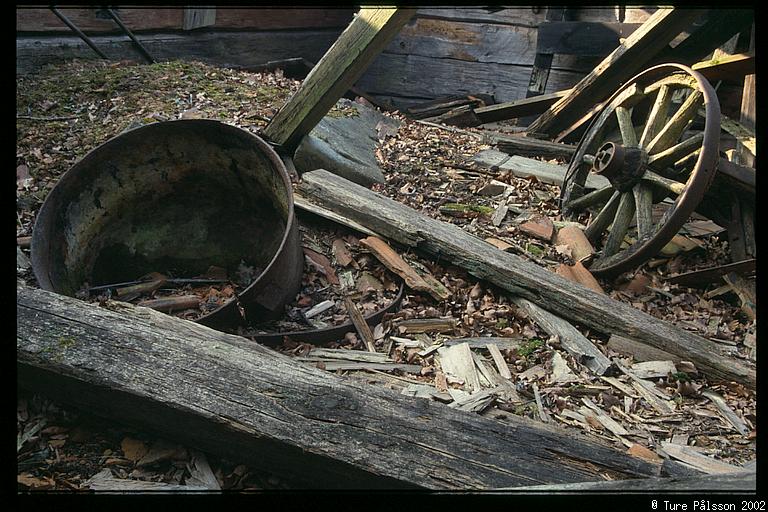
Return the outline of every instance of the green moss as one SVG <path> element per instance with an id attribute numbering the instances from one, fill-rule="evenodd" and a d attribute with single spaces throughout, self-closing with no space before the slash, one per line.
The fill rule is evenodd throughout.
<path id="1" fill-rule="evenodd" d="M 498 321 L 495 326 L 498 329 L 503 329 L 507 327 L 508 327 L 509 323 L 507 319 L 503 318 L 499 320 Z"/>
<path id="2" fill-rule="evenodd" d="M 544 345 L 544 341 L 538 338 L 533 338 L 524 342 L 523 342 L 517 352 L 521 356 L 526 357 L 530 355 L 537 349 Z"/>
<path id="3" fill-rule="evenodd" d="M 75 345 L 77 342 L 76 338 L 70 337 L 63 337 L 63 336 L 59 338 L 58 343 L 59 347 L 66 349 L 70 347 Z"/>

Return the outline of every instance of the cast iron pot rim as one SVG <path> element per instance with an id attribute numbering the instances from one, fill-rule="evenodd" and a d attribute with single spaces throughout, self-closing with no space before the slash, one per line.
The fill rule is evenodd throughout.
<path id="1" fill-rule="evenodd" d="M 222 121 L 210 119 L 181 119 L 177 120 L 160 121 L 123 131 L 91 150 L 60 177 L 47 196 L 37 215 L 30 245 L 31 259 L 33 272 L 41 289 L 58 293 L 54 288 L 49 276 L 49 231 L 55 212 L 48 212 L 52 202 L 63 202 L 57 198 L 68 182 L 73 180 L 81 168 L 88 165 L 88 162 L 96 153 L 111 149 L 129 132 L 158 130 L 158 126 L 179 125 L 200 125 L 217 126 L 225 130 L 236 130 L 250 137 L 260 151 L 266 155 L 283 181 L 288 201 L 287 221 L 280 244 L 269 263 L 259 275 L 243 290 L 213 311 L 194 320 L 199 323 L 205 319 L 210 319 L 225 309 L 232 306 L 242 296 L 250 292 L 269 271 L 284 251 L 287 240 L 295 221 L 293 192 L 291 182 L 284 164 L 276 152 L 264 139 L 245 129 Z M 36 249 L 42 247 L 42 251 Z"/>

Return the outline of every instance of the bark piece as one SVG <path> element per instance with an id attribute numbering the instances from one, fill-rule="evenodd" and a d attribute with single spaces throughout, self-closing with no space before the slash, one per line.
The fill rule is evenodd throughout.
<path id="1" fill-rule="evenodd" d="M 406 284 L 414 290 L 426 292 L 433 296 L 438 301 L 447 299 L 451 295 L 446 293 L 447 289 L 438 287 L 432 286 L 427 282 L 384 241 L 376 237 L 369 237 L 364 239 L 360 240 L 360 244 L 366 248 L 383 264 L 391 271 L 403 278 Z"/>

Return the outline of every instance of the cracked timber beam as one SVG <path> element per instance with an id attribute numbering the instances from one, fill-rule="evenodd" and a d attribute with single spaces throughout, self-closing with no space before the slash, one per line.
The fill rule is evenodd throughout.
<path id="1" fill-rule="evenodd" d="M 516 255 L 505 252 L 451 224 L 430 218 L 402 204 L 322 170 L 316 170 L 303 175 L 298 190 L 306 200 L 348 218 L 396 242 L 415 248 L 465 269 L 474 276 L 488 281 L 514 294 L 518 295 L 563 318 L 589 327 L 599 332 L 624 336 L 671 353 L 692 362 L 709 377 L 740 382 L 752 388 L 756 387 L 756 371 L 746 364 L 725 355 L 718 344 L 677 327 L 672 323 L 655 318 L 629 305 L 570 281 Z"/>
<path id="2" fill-rule="evenodd" d="M 605 479 L 633 479 L 673 474 L 662 465 L 646 461 L 569 431 L 518 417 L 503 422 L 451 408 L 442 403 L 400 395 L 394 391 L 320 370 L 243 338 L 130 304 L 108 301 L 104 307 L 22 285 L 17 287 L 17 373 L 20 386 L 98 414 L 166 436 L 209 453 L 232 458 L 293 481 L 300 488 L 371 488 L 486 489 L 505 487 L 582 482 Z"/>
<path id="3" fill-rule="evenodd" d="M 650 17 L 592 71 L 572 88 L 569 93 L 554 104 L 528 127 L 528 132 L 545 134 L 553 138 L 574 125 L 591 111 L 594 105 L 606 99 L 618 89 L 622 84 L 642 70 L 651 59 L 681 33 L 703 12 L 699 9 L 681 8 L 660 8 Z"/>
<path id="4" fill-rule="evenodd" d="M 299 89 L 279 111 L 264 130 L 263 135 L 286 152 L 292 154 L 298 146 L 302 138 L 310 132 L 343 95 L 362 75 L 369 65 L 415 13 L 416 9 L 362 7 L 353 20 L 303 81 Z"/>

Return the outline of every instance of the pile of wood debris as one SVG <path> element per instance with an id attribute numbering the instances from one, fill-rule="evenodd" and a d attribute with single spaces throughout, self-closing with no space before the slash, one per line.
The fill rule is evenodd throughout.
<path id="1" fill-rule="evenodd" d="M 617 371 L 600 374 L 573 357 L 542 310 L 456 268 L 389 244 L 385 240 L 337 226 L 322 226 L 299 210 L 306 260 L 302 293 L 287 307 L 286 322 L 272 328 L 317 328 L 349 321 L 344 300 L 351 295 L 365 315 L 393 300 L 398 277 L 409 286 L 400 308 L 367 333 L 361 327 L 340 339 L 315 346 L 286 339 L 279 350 L 325 370 L 393 389 L 417 399 L 437 400 L 456 408 L 503 420 L 511 415 L 524 416 L 580 432 L 648 460 L 674 459 L 701 473 L 735 471 L 755 464 L 756 393 L 737 383 L 710 384 L 692 363 L 616 336 L 607 337 L 583 328 L 576 333 L 592 342 Z M 659 257 L 613 281 L 596 280 L 580 264 L 587 254 L 558 212 L 559 186 L 481 165 L 475 155 L 490 148 L 479 129 L 456 130 L 410 120 L 397 113 L 387 113 L 403 122 L 398 133 L 384 135 L 376 154 L 388 181 L 374 189 L 433 218 L 457 224 L 470 233 L 659 318 L 665 319 L 729 348 L 735 357 L 755 360 L 755 320 L 741 310 L 738 298 L 714 283 L 691 288 L 670 281 L 668 277 L 727 262 L 728 247 L 716 226 L 695 218 Z M 72 63 L 17 80 L 17 278 L 35 285 L 26 253 L 36 212 L 58 177 L 86 152 L 135 123 L 194 117 L 217 118 L 257 133 L 299 84 L 278 74 L 257 74 L 179 62 L 150 65 Z M 19 489 L 102 489 L 142 481 L 149 488 L 263 489 L 291 487 L 275 478 L 223 460 L 207 461 L 202 454 L 138 433 L 96 422 L 84 413 L 73 413 L 35 397 L 19 394 L 17 417 Z"/>

